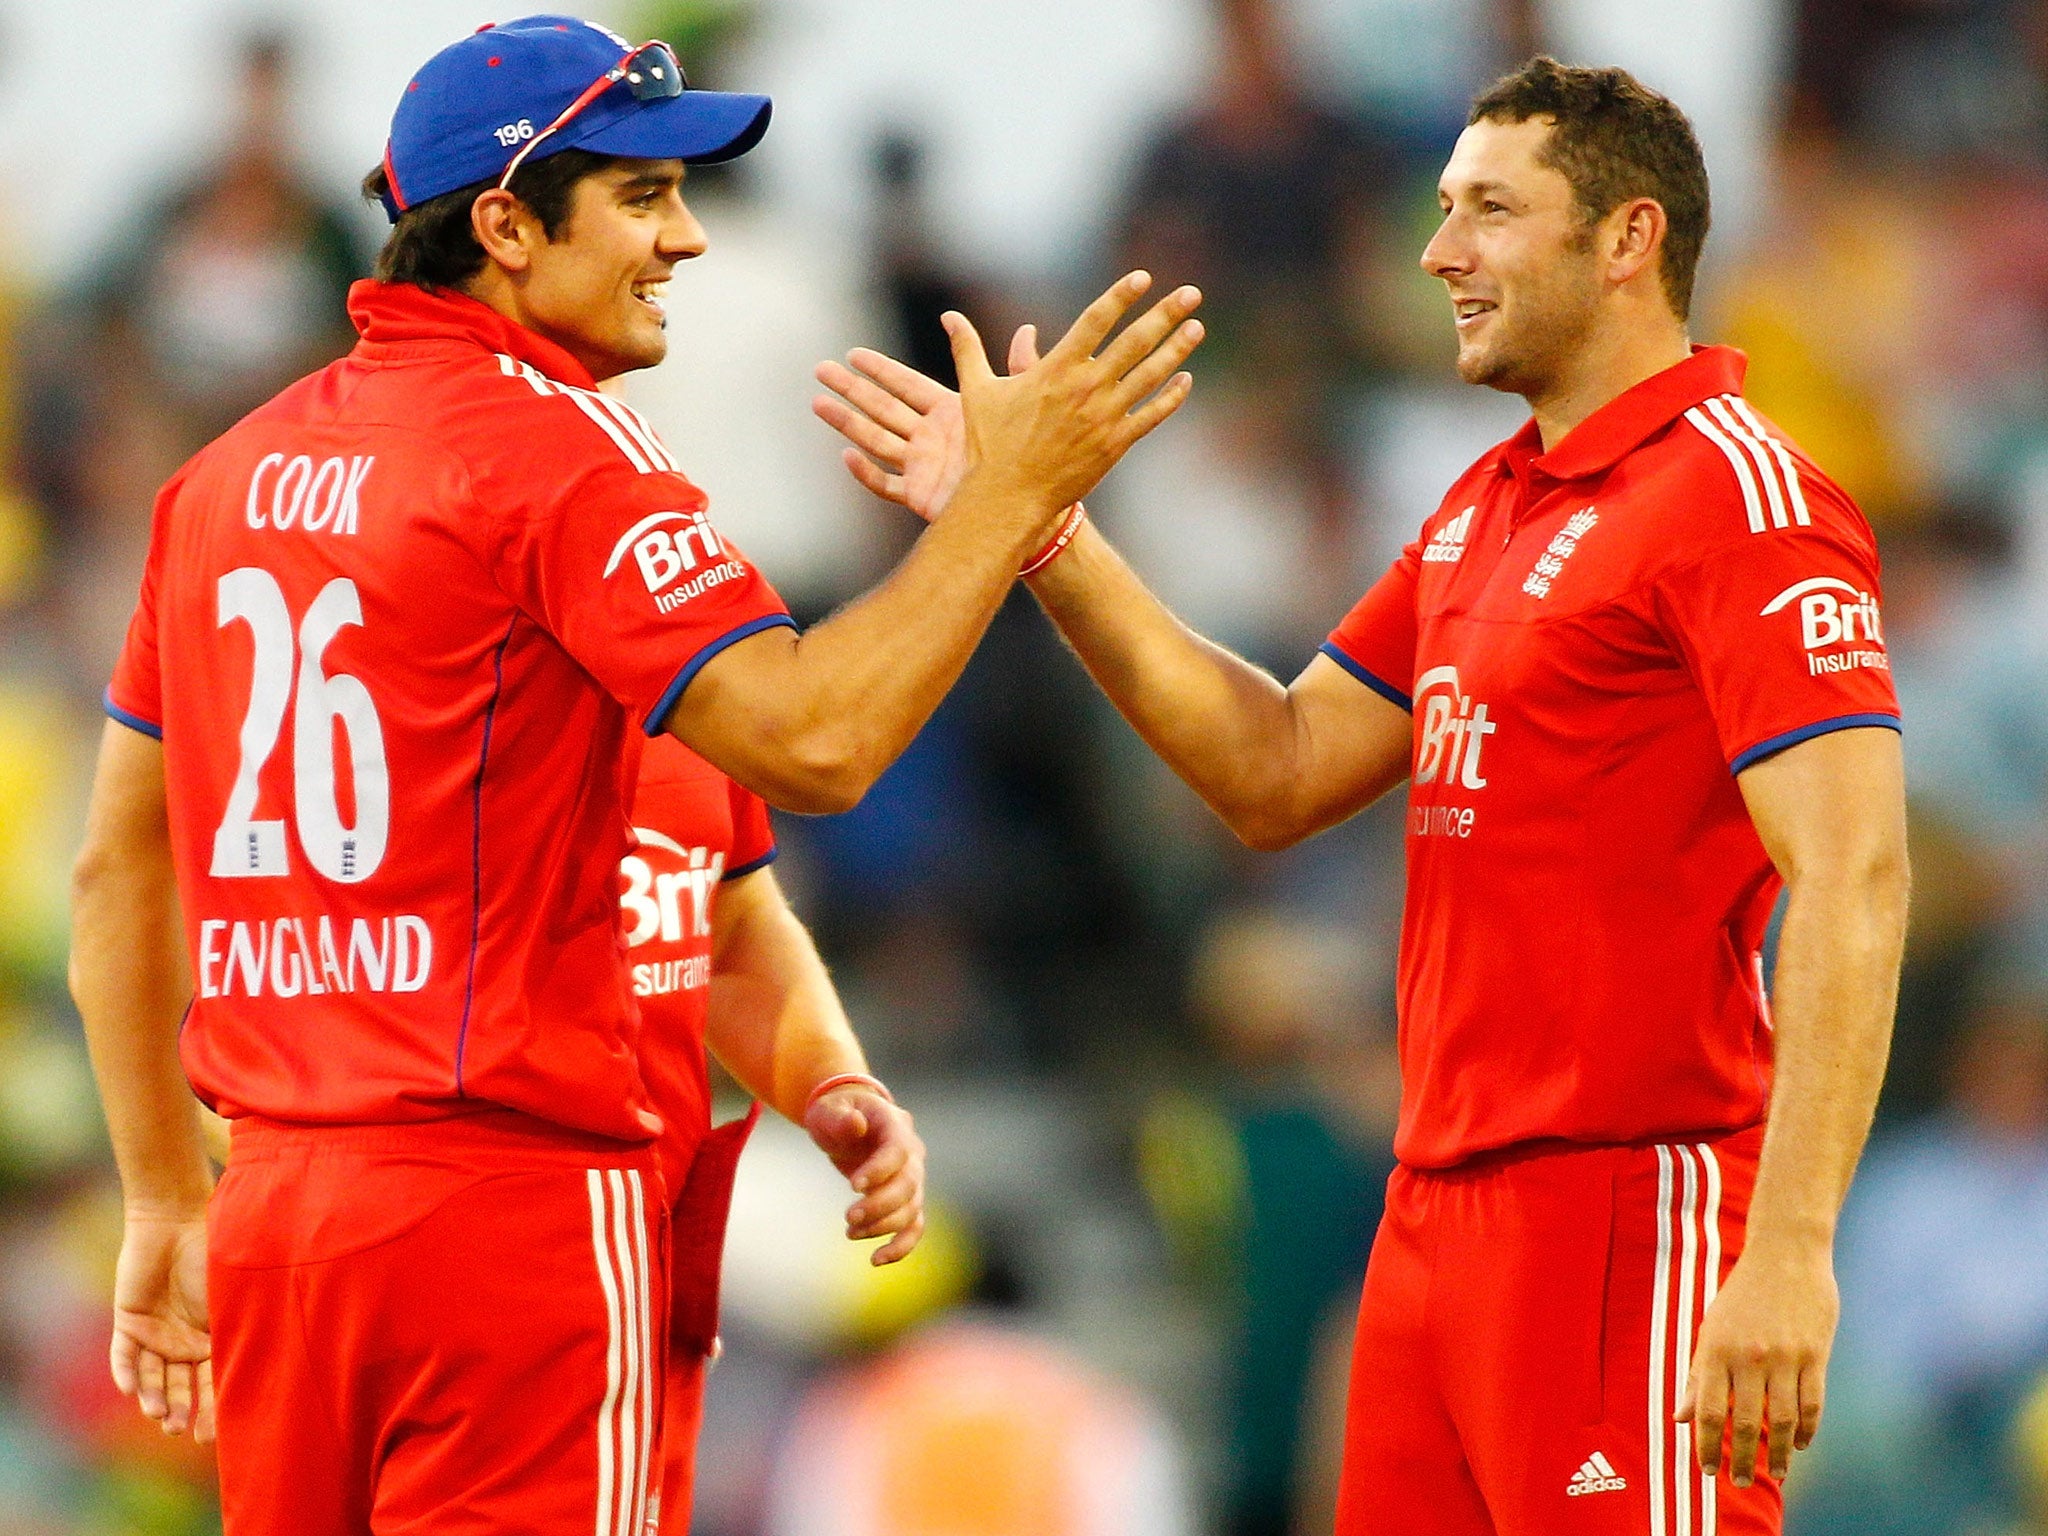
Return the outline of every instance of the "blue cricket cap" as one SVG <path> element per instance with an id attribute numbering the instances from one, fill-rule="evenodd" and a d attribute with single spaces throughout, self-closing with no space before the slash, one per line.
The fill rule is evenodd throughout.
<path id="1" fill-rule="evenodd" d="M 701 164 L 733 159 L 756 145 L 767 130 L 772 105 L 766 96 L 687 89 L 678 70 L 672 82 L 663 75 L 674 59 L 664 45 L 650 45 L 630 75 L 611 82 L 552 133 L 548 127 L 627 58 L 635 46 L 609 30 L 567 15 L 539 15 L 485 28 L 437 53 L 414 74 L 394 114 L 383 162 L 391 188 L 382 201 L 389 217 L 447 192 L 500 178 L 523 150 L 532 161 L 569 148 L 629 158 L 676 159 Z"/>

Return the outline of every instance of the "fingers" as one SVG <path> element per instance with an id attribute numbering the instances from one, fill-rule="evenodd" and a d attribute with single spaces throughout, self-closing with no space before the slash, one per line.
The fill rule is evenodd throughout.
<path id="1" fill-rule="evenodd" d="M 1010 344 L 1007 363 L 1009 373 L 1013 376 L 1027 371 L 1039 361 L 1036 326 L 1031 324 L 1026 324 L 1019 327 Z"/>
<path id="2" fill-rule="evenodd" d="M 847 1211 L 848 1237 L 854 1239 L 870 1237 L 898 1229 L 902 1222 L 892 1220 L 909 1205 L 921 1200 L 922 1184 L 921 1170 L 905 1169 L 893 1177 L 874 1186 Z"/>
<path id="3" fill-rule="evenodd" d="M 1133 443 L 1147 434 L 1181 408 L 1191 395 L 1194 383 L 1192 375 L 1184 372 L 1175 375 L 1148 401 L 1126 418 L 1127 441 Z"/>
<path id="4" fill-rule="evenodd" d="M 1765 1401 L 1768 1469 L 1772 1478 L 1782 1481 L 1788 1473 L 1793 1452 L 1793 1442 L 1799 1423 L 1799 1373 L 1795 1363 L 1787 1362 L 1771 1370 L 1767 1380 Z"/>
<path id="5" fill-rule="evenodd" d="M 943 402 L 953 391 L 899 360 L 869 348 L 854 348 L 847 358 L 853 367 L 919 414 L 924 414 Z"/>
<path id="6" fill-rule="evenodd" d="M 1763 1433 L 1766 1377 L 1761 1361 L 1747 1361 L 1732 1374 L 1732 1432 L 1729 1450 L 1729 1473 L 1737 1488 L 1747 1488 L 1753 1483 L 1759 1445 Z"/>
<path id="7" fill-rule="evenodd" d="M 872 1254 L 870 1260 L 871 1264 L 877 1267 L 896 1262 L 914 1250 L 924 1231 L 924 1221 L 921 1211 L 916 1218 L 905 1226 L 887 1243 Z"/>
<path id="8" fill-rule="evenodd" d="M 1150 288 L 1152 281 L 1150 274 L 1141 270 L 1126 274 L 1086 308 L 1047 356 L 1064 361 L 1074 361 L 1093 356 L 1131 305 Z"/>
<path id="9" fill-rule="evenodd" d="M 966 316 L 956 311 L 948 311 L 940 318 L 950 341 L 957 375 L 964 391 L 969 385 L 987 382 L 995 377 L 978 333 Z"/>
<path id="10" fill-rule="evenodd" d="M 903 436 L 876 421 L 873 417 L 836 396 L 821 395 L 813 398 L 812 407 L 816 415 L 869 457 L 881 461 L 893 471 L 902 472 L 907 446 Z"/>
<path id="11" fill-rule="evenodd" d="M 212 1373 L 210 1360 L 200 1361 L 196 1369 L 197 1394 L 191 1432 L 195 1441 L 201 1444 L 211 1443 L 215 1436 L 215 1409 Z"/>
<path id="12" fill-rule="evenodd" d="M 818 365 L 816 376 L 838 395 L 845 397 L 857 410 L 897 435 L 906 438 L 915 430 L 921 419 L 921 413 L 913 409 L 896 395 L 865 374 L 827 363 Z"/>
<path id="13" fill-rule="evenodd" d="M 1690 1421 L 1693 1426 L 1696 1457 L 1703 1473 L 1709 1477 L 1716 1476 L 1721 1466 L 1731 1381 L 1724 1366 L 1717 1357 L 1695 1360 L 1683 1407 L 1677 1416 L 1680 1422 Z"/>
<path id="14" fill-rule="evenodd" d="M 1206 333 L 1200 322 L 1191 320 L 1179 326 L 1164 343 L 1123 377 L 1116 395 L 1119 404 L 1126 409 L 1153 393 L 1181 366 L 1200 343 Z"/>
<path id="15" fill-rule="evenodd" d="M 900 1137 L 887 1135 L 886 1129 L 882 1143 L 867 1160 L 849 1175 L 849 1181 L 856 1193 L 864 1193 L 874 1189 L 898 1174 L 910 1159 L 910 1148 L 906 1140 Z"/>
<path id="16" fill-rule="evenodd" d="M 138 1405 L 144 1416 L 160 1422 L 168 1411 L 165 1392 L 165 1362 L 163 1357 L 150 1350 L 138 1347 L 135 1358 L 136 1394 Z"/>
<path id="17" fill-rule="evenodd" d="M 139 1347 L 134 1339 L 117 1329 L 112 1336 L 110 1347 L 110 1371 L 116 1387 L 123 1395 L 136 1396 L 139 1391 L 138 1360 Z"/>
<path id="18" fill-rule="evenodd" d="M 1824 1411 L 1826 1365 L 1823 1361 L 1808 1365 L 1800 1374 L 1798 1426 L 1794 1441 L 1794 1448 L 1803 1451 L 1810 1446 L 1817 1433 Z"/>
<path id="19" fill-rule="evenodd" d="M 842 459 L 849 471 L 858 482 L 875 494 L 898 504 L 906 504 L 906 493 L 902 477 L 885 471 L 857 449 L 850 447 L 843 450 Z"/>
<path id="20" fill-rule="evenodd" d="M 1100 360 L 1112 378 L 1121 378 L 1155 351 L 1198 307 L 1202 297 L 1198 288 L 1183 285 L 1156 303 L 1134 322 L 1104 351 Z M 1170 366 L 1160 376 L 1173 371 Z"/>
<path id="21" fill-rule="evenodd" d="M 173 1435 L 185 1432 L 191 1425 L 196 1399 L 193 1363 L 181 1361 L 166 1361 L 164 1373 L 165 1412 L 158 1425 L 164 1433 Z"/>

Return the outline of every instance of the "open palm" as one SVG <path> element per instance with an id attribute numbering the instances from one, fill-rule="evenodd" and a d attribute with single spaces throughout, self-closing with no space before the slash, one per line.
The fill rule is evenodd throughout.
<path id="1" fill-rule="evenodd" d="M 851 474 L 871 491 L 908 508 L 929 522 L 944 508 L 967 470 L 965 420 L 959 395 L 911 367 L 872 349 L 858 348 L 849 354 L 848 365 L 832 362 L 820 363 L 816 377 L 834 393 L 815 398 L 813 411 L 850 441 L 842 454 Z M 1037 362 L 1035 327 L 1025 325 L 1014 336 L 1009 353 L 1009 372 L 1018 374 Z"/>

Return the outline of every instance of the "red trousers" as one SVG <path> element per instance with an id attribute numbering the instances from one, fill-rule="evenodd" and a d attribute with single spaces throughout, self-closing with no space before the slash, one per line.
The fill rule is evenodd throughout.
<path id="1" fill-rule="evenodd" d="M 1701 1315 L 1740 1252 L 1761 1132 L 1699 1143 L 1510 1153 L 1446 1172 L 1396 1171 L 1364 1285 L 1349 1393 L 1345 1455 L 1336 1526 L 1339 1536 L 1763 1536 L 1782 1529 L 1781 1489 L 1761 1474 L 1748 1490 L 1699 1474 L 1689 1425 L 1673 1424 Z"/>
<path id="2" fill-rule="evenodd" d="M 231 1162 L 210 1209 L 210 1292 L 226 1536 L 393 1536 L 397 1533 L 649 1536 L 656 1516 L 667 1339 L 667 1200 L 653 1150 L 572 1136 L 504 1111 L 418 1126 L 309 1131 L 238 1122 Z"/>

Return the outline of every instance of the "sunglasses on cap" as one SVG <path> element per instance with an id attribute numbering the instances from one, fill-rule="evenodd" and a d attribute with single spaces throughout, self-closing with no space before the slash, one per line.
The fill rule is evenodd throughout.
<path id="1" fill-rule="evenodd" d="M 521 164 L 542 141 L 562 129 L 613 86 L 623 81 L 637 101 L 648 102 L 679 97 L 689 86 L 676 55 L 667 43 L 658 40 L 644 43 L 632 49 L 574 99 L 553 121 L 525 142 L 504 169 L 496 188 L 504 190 Z"/>

